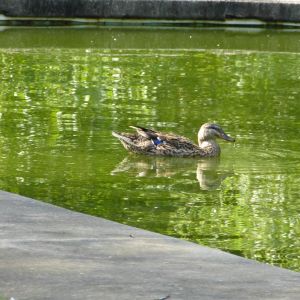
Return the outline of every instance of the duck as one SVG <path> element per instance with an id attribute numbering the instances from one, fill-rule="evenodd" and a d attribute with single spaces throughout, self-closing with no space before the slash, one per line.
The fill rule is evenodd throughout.
<path id="1" fill-rule="evenodd" d="M 212 123 L 205 123 L 200 128 L 198 132 L 198 145 L 186 137 L 171 133 L 167 133 L 161 132 L 151 129 L 144 128 L 139 126 L 129 126 L 136 131 L 133 133 L 121 133 L 114 131 L 111 134 L 121 142 L 125 149 L 131 152 L 139 154 L 161 156 L 186 157 L 216 157 L 220 155 L 221 151 L 220 147 L 216 140 L 218 138 L 222 139 L 229 142 L 235 142 L 235 139 L 226 134 L 219 124 Z"/>

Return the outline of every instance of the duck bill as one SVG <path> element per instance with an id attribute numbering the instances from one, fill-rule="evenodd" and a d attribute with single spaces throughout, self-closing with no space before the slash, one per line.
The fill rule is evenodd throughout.
<path id="1" fill-rule="evenodd" d="M 223 132 L 223 133 L 220 134 L 220 138 L 221 138 L 227 141 L 231 142 L 235 142 L 235 139 L 229 136 Z"/>

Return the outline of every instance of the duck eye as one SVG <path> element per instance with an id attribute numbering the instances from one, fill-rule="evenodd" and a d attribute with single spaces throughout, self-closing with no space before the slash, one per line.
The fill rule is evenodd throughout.
<path id="1" fill-rule="evenodd" d="M 213 125 L 212 125 L 208 128 L 213 129 L 218 131 L 219 129 L 217 126 Z"/>

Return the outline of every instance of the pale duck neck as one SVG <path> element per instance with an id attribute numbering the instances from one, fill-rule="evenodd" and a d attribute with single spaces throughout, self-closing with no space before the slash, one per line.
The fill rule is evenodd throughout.
<path id="1" fill-rule="evenodd" d="M 199 147 L 209 156 L 215 156 L 219 155 L 221 151 L 219 146 L 215 139 L 205 140 L 204 141 L 199 139 L 198 138 Z"/>

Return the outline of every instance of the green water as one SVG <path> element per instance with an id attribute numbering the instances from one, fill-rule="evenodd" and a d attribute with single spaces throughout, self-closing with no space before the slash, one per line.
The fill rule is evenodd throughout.
<path id="1" fill-rule="evenodd" d="M 208 29 L 100 28 L 85 29 L 39 28 L 4 29 L 0 34 L 0 189 L 28 196 L 68 208 L 214 247 L 249 258 L 299 271 L 300 267 L 300 104 L 300 31 L 232 31 Z M 178 133 L 195 140 L 200 125 L 208 121 L 217 121 L 228 134 L 236 138 L 236 144 L 221 142 L 222 153 L 219 160 L 159 158 L 129 155 L 111 135 L 112 130 L 128 130 L 129 125 L 135 124 Z"/>

